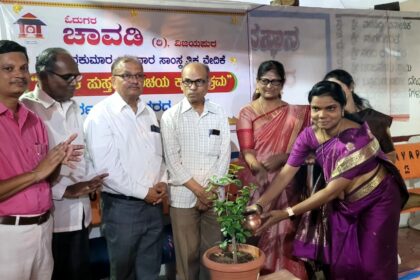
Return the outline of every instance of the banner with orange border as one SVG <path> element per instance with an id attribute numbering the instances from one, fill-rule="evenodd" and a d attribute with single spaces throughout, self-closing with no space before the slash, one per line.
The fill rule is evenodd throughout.
<path id="1" fill-rule="evenodd" d="M 146 77 L 144 83 L 144 90 L 143 94 L 181 94 L 182 92 L 180 87 L 182 80 L 179 72 L 169 72 L 165 73 L 161 72 L 146 72 Z M 76 96 L 107 96 L 113 93 L 113 91 L 110 73 L 82 73 L 83 79 L 78 83 Z M 212 72 L 210 76 L 210 82 L 209 93 L 231 93 L 236 87 L 237 83 L 237 79 L 233 73 L 227 72 Z M 33 88 L 37 81 L 36 75 L 31 75 L 31 83 L 28 88 Z"/>
<path id="2" fill-rule="evenodd" d="M 237 116 L 240 109 L 250 101 L 251 95 L 249 66 L 249 52 L 246 19 L 246 13 L 224 12 L 191 11 L 156 9 L 150 9 L 138 7 L 126 7 L 72 3 L 21 1 L 1 1 L 0 6 L 0 38 L 7 38 L 18 42 L 28 49 L 30 73 L 35 73 L 35 64 L 37 57 L 45 48 L 60 47 L 69 51 L 77 63 L 83 78 L 78 85 L 75 97 L 80 104 L 80 113 L 85 117 L 93 106 L 114 92 L 111 79 L 111 65 L 119 57 L 125 55 L 134 56 L 142 63 L 146 76 L 142 98 L 156 113 L 159 118 L 164 111 L 182 100 L 183 96 L 181 89 L 181 71 L 186 64 L 193 62 L 201 62 L 210 68 L 209 90 L 206 98 L 223 106 L 229 117 Z M 32 74 L 32 81 L 28 89 L 33 90 L 36 83 L 36 76 Z"/>

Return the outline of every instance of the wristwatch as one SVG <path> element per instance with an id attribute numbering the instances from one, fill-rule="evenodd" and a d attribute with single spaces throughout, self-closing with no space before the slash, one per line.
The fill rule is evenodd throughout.
<path id="1" fill-rule="evenodd" d="M 290 220 L 294 220 L 295 218 L 295 214 L 292 209 L 291 207 L 287 207 L 286 210 L 288 214 Z"/>

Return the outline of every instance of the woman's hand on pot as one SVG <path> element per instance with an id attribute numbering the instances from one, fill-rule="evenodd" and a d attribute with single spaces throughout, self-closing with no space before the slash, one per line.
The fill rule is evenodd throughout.
<path id="1" fill-rule="evenodd" d="M 258 204 L 254 204 L 247 206 L 245 209 L 245 210 L 244 214 L 247 215 L 256 213 L 257 214 L 262 214 L 263 210 L 263 208 Z"/>

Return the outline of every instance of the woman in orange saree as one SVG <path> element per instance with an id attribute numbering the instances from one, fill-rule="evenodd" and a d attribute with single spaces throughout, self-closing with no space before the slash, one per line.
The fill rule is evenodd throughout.
<path id="1" fill-rule="evenodd" d="M 297 136 L 304 128 L 310 124 L 310 113 L 309 106 L 303 105 L 290 105 L 281 99 L 281 94 L 285 80 L 285 73 L 283 65 L 275 60 L 262 62 L 257 73 L 257 87 L 252 102 L 241 109 L 237 125 L 237 133 L 242 156 L 242 163 L 246 167 L 239 176 L 245 184 L 254 183 L 259 187 L 252 195 L 251 203 L 255 202 L 264 192 L 274 177 L 286 162 L 290 151 Z M 298 221 L 286 220 L 264 232 L 258 242 L 258 247 L 263 250 L 266 255 L 266 260 L 261 274 L 272 273 L 281 269 L 287 269 L 297 277 L 301 279 L 307 279 L 305 267 L 303 262 L 292 256 L 292 245 Z M 302 199 L 299 190 L 307 183 L 304 169 L 288 186 L 285 192 L 269 205 L 269 210 L 280 209 L 294 205 Z"/>

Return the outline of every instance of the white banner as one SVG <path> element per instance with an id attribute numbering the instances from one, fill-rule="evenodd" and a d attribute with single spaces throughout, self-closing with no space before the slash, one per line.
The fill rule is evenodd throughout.
<path id="1" fill-rule="evenodd" d="M 178 12 L 120 8 L 88 8 L 81 5 L 74 6 L 65 4 L 48 6 L 38 6 L 11 4 L 0 4 L 1 18 L 1 25 L 5 27 L 0 34 L 0 38 L 14 40 L 27 47 L 30 59 L 30 71 L 34 73 L 35 58 L 44 49 L 50 47 L 62 47 L 68 50 L 75 58 L 84 77 L 76 94 L 80 102 L 82 115 L 88 114 L 92 106 L 105 96 L 113 92 L 110 81 L 110 68 L 113 61 L 119 56 L 127 54 L 136 56 L 143 63 L 146 75 L 145 87 L 143 100 L 156 111 L 158 115 L 182 99 L 183 95 L 180 89 L 180 71 L 185 64 L 191 61 L 198 61 L 209 65 L 212 75 L 211 88 L 208 98 L 224 106 L 229 115 L 234 116 L 245 103 L 249 102 L 249 66 L 245 14 L 212 13 L 200 12 Z"/>
<path id="2" fill-rule="evenodd" d="M 236 116 L 242 106 L 248 103 L 254 90 L 257 66 L 264 60 L 275 59 L 283 63 L 287 74 L 283 98 L 293 104 L 307 104 L 307 93 L 330 69 L 341 68 L 348 71 L 355 77 L 356 93 L 369 100 L 374 109 L 395 117 L 391 131 L 393 136 L 413 134 L 420 134 L 420 109 L 420 57 L 417 53 L 420 42 L 420 14 L 378 11 L 319 9 L 295 7 L 263 6 L 248 13 L 228 13 L 209 11 L 177 11 L 119 7 L 95 7 L 83 4 L 40 3 L 22 2 L 23 4 L 0 3 L 0 38 L 14 40 L 27 46 L 31 60 L 31 73 L 37 55 L 45 48 L 58 46 L 69 50 L 75 58 L 84 77 L 77 92 L 81 107 L 81 114 L 86 115 L 94 104 L 112 92 L 110 81 L 110 66 L 117 56 L 128 54 L 136 56 L 143 62 L 146 74 L 144 100 L 159 114 L 181 100 L 180 71 L 188 61 L 198 61 L 208 64 L 212 72 L 212 85 L 208 98 L 222 105 L 231 117 Z"/>

